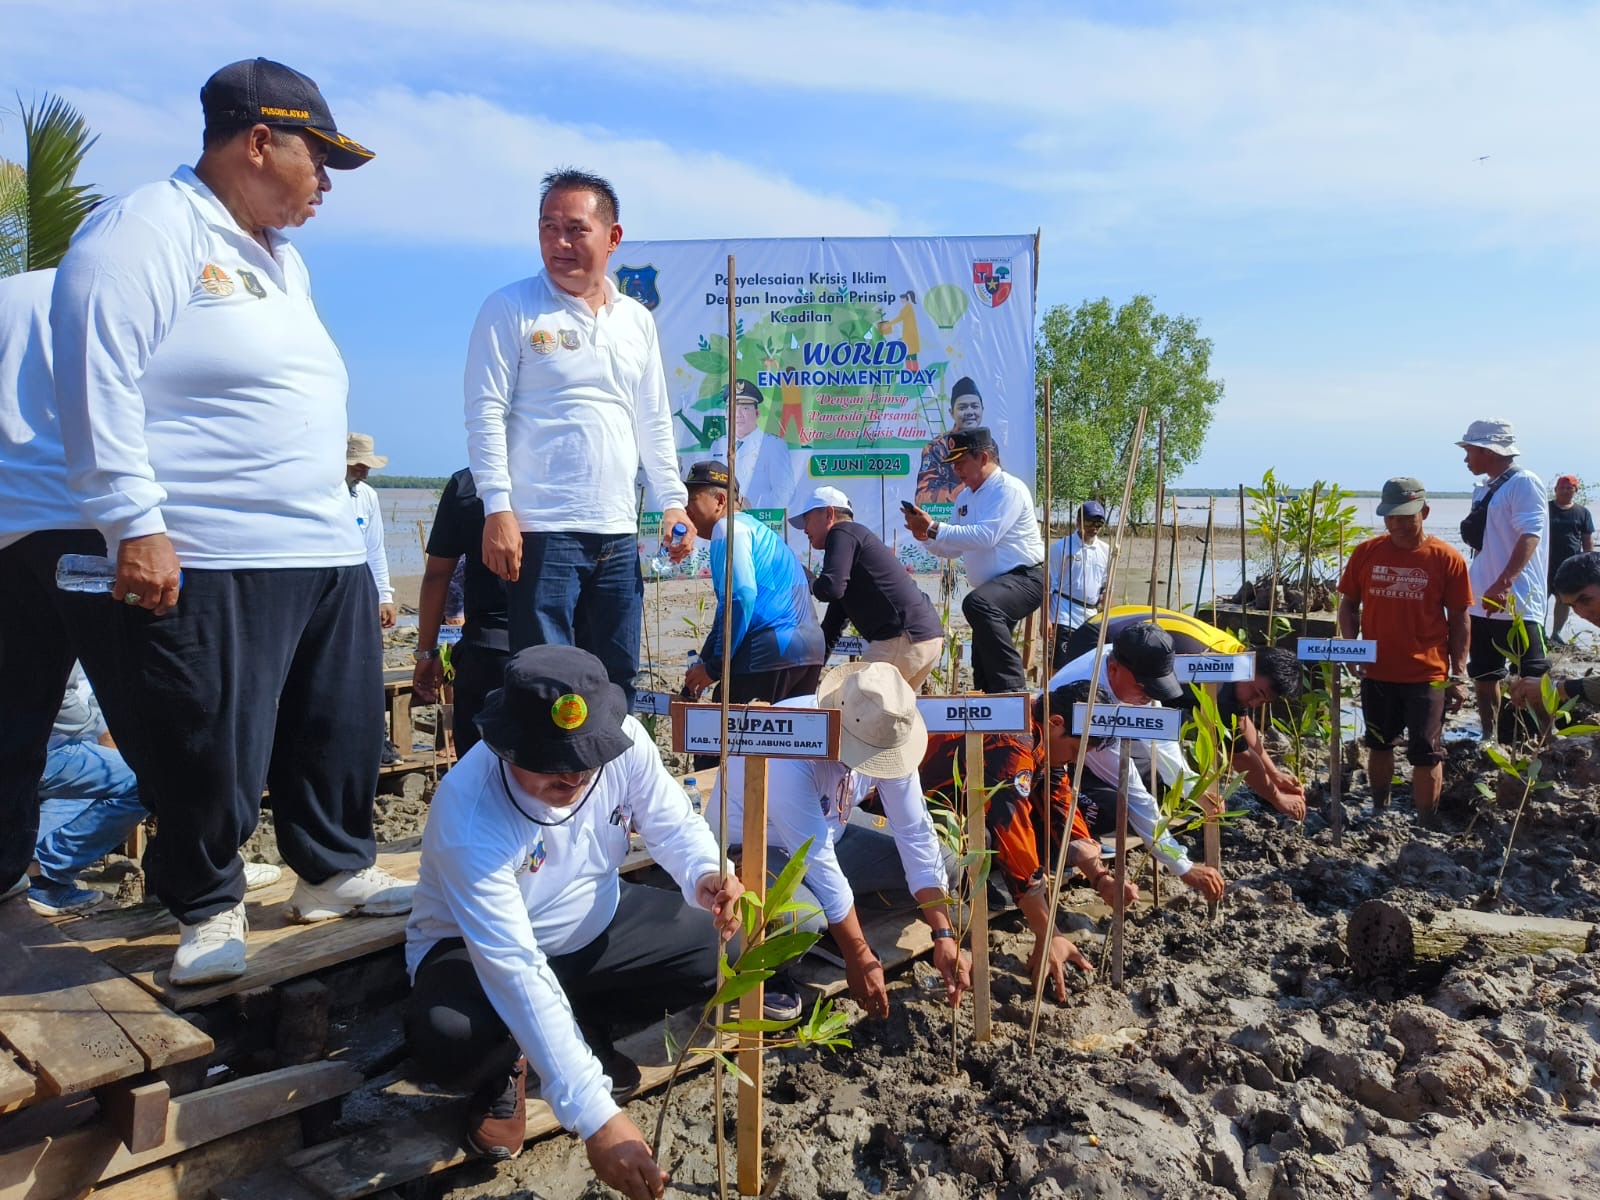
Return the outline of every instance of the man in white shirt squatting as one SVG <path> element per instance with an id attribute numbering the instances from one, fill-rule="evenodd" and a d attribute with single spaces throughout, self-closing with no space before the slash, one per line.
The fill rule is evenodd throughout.
<path id="1" fill-rule="evenodd" d="M 371 470 L 385 467 L 389 460 L 387 456 L 375 454 L 375 440 L 369 434 L 349 433 L 347 440 L 346 463 L 346 484 L 352 500 L 357 524 L 364 542 L 367 564 L 378 593 L 379 624 L 382 629 L 392 629 L 397 622 L 398 612 L 391 584 L 384 541 L 384 528 L 377 492 L 366 481 Z"/>
<path id="2" fill-rule="evenodd" d="M 1000 469 L 998 448 L 987 427 L 952 432 L 947 458 L 965 487 L 956 497 L 954 519 L 947 523 L 936 522 L 922 509 L 905 510 L 905 527 L 937 557 L 962 558 L 972 589 L 961 604 L 971 630 L 974 687 L 983 692 L 1022 691 L 1027 685 L 1021 657 L 1011 640 L 1015 625 L 1042 604 L 1044 585 L 1044 548 L 1028 485 Z"/>
<path id="3" fill-rule="evenodd" d="M 464 390 L 470 466 L 486 513 L 482 559 L 487 568 L 510 582 L 511 650 L 539 644 L 576 644 L 596 654 L 632 703 L 639 653 L 643 588 L 636 547 L 637 507 L 633 482 L 643 467 L 646 508 L 663 510 L 663 541 L 677 523 L 688 525 L 655 322 L 642 304 L 622 294 L 607 274 L 608 260 L 622 238 L 617 197 L 607 180 L 579 171 L 561 170 L 544 177 L 538 225 L 544 271 L 502 288 L 485 301 L 468 344 Z M 681 561 L 693 548 L 688 535 L 671 546 L 672 561 Z"/>
<path id="4" fill-rule="evenodd" d="M 795 898 L 821 910 L 801 927 L 818 932 L 824 925 L 845 968 L 852 997 L 874 1017 L 888 1016 L 888 999 L 882 965 L 865 939 L 854 903 L 854 888 L 865 892 L 912 893 L 933 933 L 933 963 L 945 980 L 947 1001 L 954 1007 L 970 984 L 970 969 L 951 925 L 948 888 L 955 866 L 954 856 L 941 847 L 922 793 L 918 769 L 929 740 L 913 691 L 891 663 L 851 663 L 824 674 L 816 694 L 786 700 L 775 707 L 838 708 L 842 717 L 840 760 L 772 759 L 768 762 L 768 868 L 777 873 L 809 838 L 811 843 L 804 881 Z M 781 973 L 765 985 L 764 1009 L 769 1020 L 798 1018 L 803 1005 L 796 985 Z M 743 758 L 730 757 L 727 772 L 730 841 L 739 839 L 743 826 Z M 857 805 L 875 786 L 890 828 L 887 834 Z M 705 807 L 706 821 L 715 823 L 720 812 L 720 792 Z"/>
<path id="5" fill-rule="evenodd" d="M 114 641 L 119 669 L 109 680 L 86 654 L 89 674 L 158 827 L 144 861 L 155 893 L 182 924 L 170 981 L 190 985 L 238 976 L 245 970 L 245 881 L 238 851 L 257 824 L 263 787 L 270 784 L 279 850 L 301 879 L 288 908 L 297 921 L 406 912 L 412 887 L 375 868 L 372 809 L 382 737 L 381 654 L 377 597 L 343 481 L 348 382 L 345 364 L 313 306 L 305 263 L 280 231 L 311 220 L 331 186 L 328 171 L 360 167 L 373 154 L 338 131 L 316 83 L 279 63 L 254 58 L 221 68 L 200 92 L 207 127 L 197 164 L 100 207 L 85 224 L 58 269 L 51 310 L 56 389 L 70 487 L 116 557 L 116 582 L 95 620 Z"/>
<path id="6" fill-rule="evenodd" d="M 406 957 L 414 988 L 406 1016 L 408 1043 L 423 1075 L 447 1086 L 477 1087 L 469 1116 L 468 1141 L 487 1157 L 514 1157 L 524 1144 L 525 1074 L 530 1063 L 557 1120 L 584 1139 L 597 1177 L 631 1197 L 660 1196 L 667 1179 L 638 1130 L 616 1102 L 639 1082 L 638 1068 L 611 1046 L 607 1028 L 613 1020 L 648 1019 L 709 998 L 718 970 L 713 921 L 724 940 L 735 932 L 741 884 L 719 857 L 717 843 L 661 762 L 657 749 L 596 657 L 572 646 L 525 648 L 507 663 L 503 688 L 491 694 L 477 720 L 483 738 L 440 783 L 423 840 L 419 883 L 407 932 Z M 656 862 L 677 881 L 683 894 L 620 881 L 619 868 L 629 848 L 630 829 L 640 833 Z"/>

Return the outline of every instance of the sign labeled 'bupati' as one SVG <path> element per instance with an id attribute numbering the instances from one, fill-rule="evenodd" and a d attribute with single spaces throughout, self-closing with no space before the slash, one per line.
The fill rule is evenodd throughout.
<path id="1" fill-rule="evenodd" d="M 1377 661 L 1377 642 L 1372 640 L 1308 638 L 1302 637 L 1297 640 L 1297 658 L 1301 661 L 1323 661 L 1373 663 Z"/>
<path id="2" fill-rule="evenodd" d="M 998 693 L 993 694 L 954 696 L 920 696 L 916 701 L 929 733 L 966 732 L 1014 733 L 1028 731 L 1030 695 L 1023 693 Z"/>
<path id="3" fill-rule="evenodd" d="M 778 707 L 759 705 L 729 705 L 727 721 L 728 753 L 732 755 L 824 759 L 838 757 L 840 723 L 839 710 Z M 674 752 L 718 755 L 722 749 L 722 705 L 674 702 L 671 708 Z"/>
<path id="4" fill-rule="evenodd" d="M 1250 653 L 1233 654 L 1187 654 L 1174 656 L 1174 672 L 1179 681 L 1191 683 L 1215 683 L 1252 680 L 1255 675 L 1255 656 Z"/>
<path id="5" fill-rule="evenodd" d="M 1180 736 L 1184 715 L 1181 709 L 1159 707 L 1154 705 L 1095 705 L 1092 717 L 1093 734 L 1140 740 L 1177 740 Z M 1074 706 L 1073 721 L 1073 733 L 1082 734 L 1089 705 L 1077 702 Z"/>

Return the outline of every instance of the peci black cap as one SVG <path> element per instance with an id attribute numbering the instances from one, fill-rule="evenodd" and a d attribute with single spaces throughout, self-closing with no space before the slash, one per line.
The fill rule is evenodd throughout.
<path id="1" fill-rule="evenodd" d="M 201 89 L 201 101 L 207 127 L 263 124 L 271 127 L 303 129 L 330 143 L 326 164 L 330 169 L 351 170 L 376 157 L 373 152 L 338 131 L 330 110 L 316 83 L 306 75 L 264 57 L 235 62 L 216 71 Z"/>
<path id="2" fill-rule="evenodd" d="M 1153 701 L 1170 703 L 1182 697 L 1183 690 L 1174 673 L 1174 649 L 1170 634 L 1150 620 L 1128 625 L 1118 633 L 1112 645 L 1112 658 L 1129 671 L 1149 698 Z"/>
<path id="3" fill-rule="evenodd" d="M 981 426 L 976 428 L 956 431 L 950 434 L 949 448 L 943 460 L 947 463 L 956 461 L 965 454 L 986 452 L 998 457 L 998 448 L 988 427 Z"/>
<path id="4" fill-rule="evenodd" d="M 737 380 L 735 391 L 735 402 L 748 401 L 760 406 L 764 401 L 764 396 L 762 392 L 754 383 L 749 380 L 741 378 Z M 722 392 L 723 399 L 726 403 L 728 390 L 725 386 Z"/>
<path id="5" fill-rule="evenodd" d="M 490 693 L 476 720 L 484 743 L 501 759 L 523 769 L 550 775 L 594 769 L 622 755 L 633 743 L 623 724 L 629 712 L 623 690 L 611 681 L 599 659 L 587 651 L 572 646 L 540 645 L 521 650 L 506 662 L 502 687 Z"/>
<path id="6" fill-rule="evenodd" d="M 728 489 L 730 479 L 727 465 L 712 459 L 693 463 L 685 479 L 686 486 L 709 486 Z"/>
<path id="7" fill-rule="evenodd" d="M 951 392 L 951 402 L 966 396 L 973 396 L 981 400 L 982 396 L 973 379 L 969 376 L 963 376 L 956 381 Z"/>

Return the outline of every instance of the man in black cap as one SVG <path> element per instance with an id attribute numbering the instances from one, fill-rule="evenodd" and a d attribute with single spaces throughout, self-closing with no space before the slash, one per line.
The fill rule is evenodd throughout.
<path id="1" fill-rule="evenodd" d="M 331 186 L 328 171 L 358 167 L 373 155 L 339 131 L 314 81 L 278 63 L 256 58 L 224 66 L 201 89 L 206 126 L 199 162 L 98 208 L 79 233 L 58 270 L 51 307 L 56 391 L 69 476 L 80 507 L 116 556 L 116 580 L 94 623 L 113 641 L 118 670 L 93 682 L 158 827 L 144 860 L 154 891 L 181 923 L 171 982 L 193 984 L 238 976 L 245 970 L 245 882 L 238 850 L 257 824 L 263 786 L 270 785 L 279 850 L 301 879 L 289 906 L 293 920 L 405 913 L 412 887 L 377 869 L 371 815 L 383 734 L 378 598 L 344 484 L 348 378 L 342 358 L 313 306 L 305 263 L 280 231 L 311 220 Z"/>
<path id="2" fill-rule="evenodd" d="M 794 489 L 795 477 L 788 446 L 782 438 L 764 431 L 760 426 L 760 409 L 765 399 L 760 389 L 750 380 L 740 379 L 737 383 L 735 398 L 736 469 L 740 492 L 747 507 L 758 509 L 788 508 Z M 721 460 L 727 459 L 727 440 L 725 436 L 714 443 L 710 451 L 710 458 Z M 721 400 L 726 404 L 728 390 L 724 387 Z"/>
<path id="3" fill-rule="evenodd" d="M 1127 625 L 1108 645 L 1095 678 L 1095 652 L 1091 650 L 1068 663 L 1051 677 L 1047 687 L 1053 692 L 1065 686 L 1092 678 L 1124 705 L 1173 704 L 1184 694 L 1174 672 L 1173 640 L 1161 626 L 1149 621 Z M 1130 740 L 1133 761 L 1130 767 L 1127 801 L 1129 827 L 1144 841 L 1153 858 L 1208 901 L 1220 900 L 1226 884 L 1219 870 L 1189 861 L 1186 850 L 1166 832 L 1156 836 L 1160 807 L 1145 785 L 1152 751 L 1161 757 L 1162 771 L 1174 778 L 1187 772 L 1180 755 L 1171 757 L 1176 743 Z M 1106 746 L 1089 750 L 1084 761 L 1083 790 L 1080 800 L 1090 831 L 1101 838 L 1115 829 L 1121 739 L 1111 739 Z"/>
<path id="4" fill-rule="evenodd" d="M 905 512 L 905 526 L 934 556 L 962 559 L 971 589 L 961 605 L 971 630 L 974 687 L 983 692 L 1022 691 L 1027 685 L 1021 657 L 1011 639 L 1016 624 L 1042 604 L 1044 589 L 1044 549 L 1029 487 L 1000 468 L 998 449 L 987 427 L 952 433 L 948 459 L 963 485 L 950 521 L 937 521 L 920 508 Z"/>
<path id="5" fill-rule="evenodd" d="M 920 505 L 951 502 L 964 485 L 951 465 L 950 453 L 954 434 L 961 431 L 976 429 L 984 424 L 984 400 L 971 377 L 962 376 L 953 386 L 950 401 L 952 426 L 950 431 L 935 438 L 923 449 L 914 499 Z"/>
<path id="6" fill-rule="evenodd" d="M 616 1100 L 639 1083 L 638 1068 L 611 1046 L 608 1028 L 613 1021 L 658 1019 L 663 1012 L 709 998 L 719 967 L 712 922 L 725 940 L 735 932 L 741 885 L 718 853 L 717 842 L 664 767 L 651 737 L 628 712 L 624 695 L 594 656 L 576 647 L 540 646 L 519 651 L 507 664 L 503 688 L 492 693 L 478 719 L 483 740 L 446 776 L 434 798 L 424 838 L 415 904 L 407 931 L 406 960 L 414 985 L 405 1020 L 411 1052 L 425 1076 L 446 1085 L 478 1088 L 469 1112 L 468 1141 L 489 1158 L 515 1157 L 525 1140 L 525 1074 L 530 1063 L 557 1120 L 583 1138 L 598 1178 L 632 1197 L 660 1196 L 667 1177 Z M 632 830 L 683 893 L 621 882 L 619 874 Z"/>

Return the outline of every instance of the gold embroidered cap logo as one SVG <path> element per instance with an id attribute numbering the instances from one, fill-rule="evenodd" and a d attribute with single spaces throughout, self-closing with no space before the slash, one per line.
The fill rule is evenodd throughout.
<path id="1" fill-rule="evenodd" d="M 588 711 L 586 701 L 578 694 L 568 693 L 558 698 L 552 706 L 551 712 L 553 721 L 559 728 L 569 731 L 579 728 L 587 719 Z"/>

